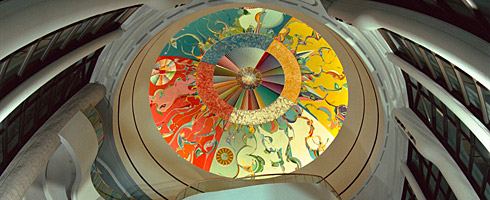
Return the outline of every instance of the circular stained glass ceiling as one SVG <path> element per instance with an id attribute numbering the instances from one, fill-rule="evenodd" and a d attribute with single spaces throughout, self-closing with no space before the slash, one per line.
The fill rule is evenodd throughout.
<path id="1" fill-rule="evenodd" d="M 269 9 L 247 7 L 224 10 L 201 17 L 188 25 L 170 39 L 157 59 L 150 78 L 149 101 L 153 118 L 160 133 L 166 142 L 182 157 L 199 168 L 223 176 L 234 178 L 262 174 L 285 173 L 292 172 L 311 162 L 323 153 L 338 134 L 347 112 L 348 94 L 348 87 L 341 63 L 328 43 L 314 30 L 303 22 L 289 15 Z"/>

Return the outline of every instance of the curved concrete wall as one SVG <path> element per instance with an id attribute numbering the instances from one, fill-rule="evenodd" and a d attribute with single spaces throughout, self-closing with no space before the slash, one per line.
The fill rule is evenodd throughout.
<path id="1" fill-rule="evenodd" d="M 97 192 L 91 179 L 91 171 L 92 165 L 97 156 L 98 150 L 98 139 L 95 131 L 89 120 L 83 113 L 79 111 L 75 115 L 62 129 L 59 134 L 61 143 L 68 151 L 73 161 L 76 171 L 76 177 L 72 186 L 72 188 L 67 188 L 67 191 L 70 191 L 68 199 L 81 199 L 79 200 L 88 199 L 96 199 L 100 197 L 99 193 Z M 59 165 L 54 167 L 58 168 L 58 169 L 63 167 L 63 165 Z"/>

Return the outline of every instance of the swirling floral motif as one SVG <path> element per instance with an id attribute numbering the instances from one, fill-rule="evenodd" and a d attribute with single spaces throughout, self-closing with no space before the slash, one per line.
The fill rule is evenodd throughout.
<path id="1" fill-rule="evenodd" d="M 291 50 L 296 57 L 301 68 L 302 76 L 302 84 L 299 99 L 299 105 L 302 107 L 325 127 L 331 133 L 336 136 L 342 126 L 348 105 L 348 90 L 347 81 L 341 63 L 333 50 L 327 42 L 317 32 L 307 25 L 299 20 L 293 17 L 284 27 L 282 32 L 288 33 L 276 38 L 283 40 L 283 44 Z M 331 112 L 337 110 L 337 106 L 346 111 L 339 114 Z"/>
<path id="2" fill-rule="evenodd" d="M 153 118 L 162 136 L 171 147 L 181 156 L 192 163 L 204 169 L 210 169 L 207 163 L 211 163 L 219 140 L 221 136 L 225 122 L 217 117 L 204 106 L 196 92 L 195 77 L 196 67 L 197 63 L 189 59 L 172 57 L 159 57 L 158 63 L 161 60 L 172 60 L 175 64 L 175 76 L 165 84 L 161 85 L 157 85 L 150 82 L 150 107 L 152 111 Z"/>
<path id="3" fill-rule="evenodd" d="M 296 18 L 270 9 L 247 7 L 220 11 L 202 17 L 188 25 L 170 39 L 159 56 L 150 77 L 149 99 L 151 112 L 157 128 L 164 140 L 183 158 L 203 169 L 224 176 L 233 178 L 271 173 L 288 173 L 296 170 L 309 163 L 322 154 L 337 135 L 344 122 L 348 109 L 348 85 L 342 66 L 333 49 L 318 32 Z M 270 50 L 280 46 L 281 54 Z"/>

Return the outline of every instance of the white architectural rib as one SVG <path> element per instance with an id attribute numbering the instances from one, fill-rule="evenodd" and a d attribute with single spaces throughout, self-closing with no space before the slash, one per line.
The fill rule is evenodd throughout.
<path id="1" fill-rule="evenodd" d="M 396 108 L 391 111 L 397 119 L 402 122 L 406 129 L 414 139 L 413 145 L 422 156 L 434 164 L 439 170 L 446 180 L 457 199 L 473 200 L 480 199 L 465 175 L 451 156 L 439 141 L 410 108 Z"/>
<path id="2" fill-rule="evenodd" d="M 362 30 L 374 30 L 384 28 L 401 35 L 406 38 L 415 42 L 436 53 L 455 65 L 468 74 L 487 88 L 490 89 L 490 72 L 488 68 L 490 61 L 490 44 L 482 39 L 472 34 L 457 27 L 429 16 L 413 11 L 398 7 L 376 2 L 357 0 L 347 0 L 343 1 L 335 1 L 328 9 L 329 14 L 346 22 L 352 23 L 353 26 Z"/>
<path id="3" fill-rule="evenodd" d="M 417 182 L 414 176 L 408 167 L 407 164 L 402 162 L 401 167 L 401 169 L 407 181 L 411 188 L 418 200 L 426 200 L 425 196 L 423 192 Z"/>
<path id="4" fill-rule="evenodd" d="M 19 85 L 0 101 L 0 121 L 2 121 L 25 100 L 45 84 L 69 67 L 73 64 L 100 48 L 103 47 L 121 36 L 123 31 L 119 29 L 102 36 L 94 40 L 71 52 L 50 64 Z"/>
<path id="5" fill-rule="evenodd" d="M 460 102 L 455 98 L 447 91 L 439 85 L 426 75 L 421 72 L 412 65 L 401 58 L 392 53 L 387 53 L 386 55 L 389 60 L 395 65 L 412 77 L 420 83 L 426 88 L 453 112 L 473 133 L 486 148 L 486 149 L 490 151 L 490 132 L 481 121 L 477 118 Z"/>

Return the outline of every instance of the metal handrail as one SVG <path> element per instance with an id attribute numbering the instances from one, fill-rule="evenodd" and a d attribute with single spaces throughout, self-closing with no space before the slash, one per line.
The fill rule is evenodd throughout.
<path id="1" fill-rule="evenodd" d="M 297 178 L 298 176 L 305 177 L 304 179 L 305 181 L 300 183 L 306 183 L 306 177 L 311 177 L 312 181 L 309 183 L 319 184 L 323 182 L 328 189 L 339 199 L 341 200 L 340 196 L 336 190 L 321 176 L 312 174 L 300 173 L 291 173 L 287 174 L 279 173 L 271 174 L 254 175 L 238 178 L 233 179 L 229 178 L 214 178 L 196 181 L 190 184 L 179 192 L 175 199 L 180 200 L 185 198 L 194 194 L 187 195 L 187 191 L 192 189 L 199 193 L 212 192 L 212 191 L 205 191 L 201 188 L 198 187 L 203 183 L 215 181 L 221 181 L 226 182 L 226 181 L 230 182 L 229 187 L 224 187 L 217 190 L 212 190 L 217 191 L 221 190 L 238 188 L 256 185 L 274 183 L 299 183 Z M 236 187 L 232 187 L 232 182 L 236 182 L 238 181 L 244 181 L 249 182 L 248 184 Z M 287 181 L 287 176 L 294 176 L 294 181 Z M 271 178 L 266 178 L 262 179 L 261 177 L 273 177 Z M 313 182 L 313 177 L 318 179 Z M 263 182 L 257 184 L 258 181 Z M 282 177 L 285 180 L 281 180 Z"/>

